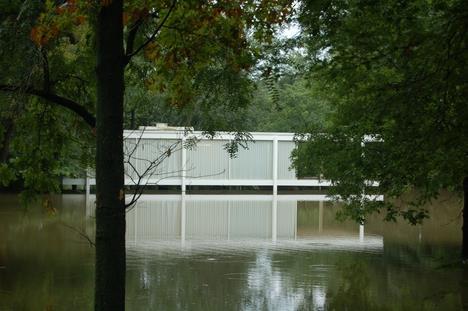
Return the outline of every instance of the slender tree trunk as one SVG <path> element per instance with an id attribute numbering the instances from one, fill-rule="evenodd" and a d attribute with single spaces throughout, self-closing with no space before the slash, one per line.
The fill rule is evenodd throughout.
<path id="1" fill-rule="evenodd" d="M 97 137 L 96 164 L 96 198 L 97 202 L 96 215 L 96 254 L 95 277 L 95 310 L 109 310 L 116 311 L 125 309 L 125 271 L 126 267 L 125 248 L 124 170 L 123 163 L 123 95 L 124 91 L 123 32 L 122 18 L 123 0 L 113 0 L 111 1 L 101 1 L 101 7 L 98 15 L 96 32 L 97 36 Z"/>
<path id="2" fill-rule="evenodd" d="M 463 215 L 462 236 L 462 259 L 466 261 L 467 259 L 468 261 L 468 177 L 465 177 L 463 181 L 464 200 Z"/>
<path id="3" fill-rule="evenodd" d="M 0 163 L 5 163 L 8 161 L 10 152 L 10 142 L 13 136 L 14 123 L 12 119 L 7 119 L 3 121 L 5 129 L 3 141 L 1 142 L 0 143 Z"/>

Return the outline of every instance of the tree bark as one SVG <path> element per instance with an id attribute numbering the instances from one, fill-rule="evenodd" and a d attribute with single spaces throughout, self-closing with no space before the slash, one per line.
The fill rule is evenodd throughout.
<path id="1" fill-rule="evenodd" d="M 10 143 L 13 136 L 14 124 L 14 120 L 10 118 L 3 120 L 5 130 L 4 134 L 3 141 L 0 142 L 0 164 L 3 163 L 7 163 L 10 153 Z"/>
<path id="2" fill-rule="evenodd" d="M 95 279 L 95 310 L 109 310 L 116 311 L 125 309 L 125 271 L 126 267 L 125 248 L 125 208 L 124 185 L 123 146 L 123 109 L 124 75 L 123 28 L 122 22 L 123 0 L 113 0 L 111 1 L 101 2 L 101 7 L 98 15 L 96 28 L 97 69 L 97 120 L 96 181 L 96 244 Z"/>
<path id="3" fill-rule="evenodd" d="M 463 182 L 464 200 L 463 214 L 462 235 L 462 258 L 465 262 L 466 261 L 468 260 L 468 176 L 464 178 Z"/>

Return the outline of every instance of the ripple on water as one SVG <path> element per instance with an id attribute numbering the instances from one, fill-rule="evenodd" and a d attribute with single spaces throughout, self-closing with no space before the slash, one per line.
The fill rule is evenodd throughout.
<path id="1" fill-rule="evenodd" d="M 367 236 L 362 241 L 358 238 L 342 236 L 340 237 L 323 237 L 311 239 L 287 240 L 279 240 L 275 242 L 267 240 L 193 240 L 189 241 L 171 240 L 160 240 L 133 242 L 127 244 L 127 265 L 137 264 L 146 258 L 150 257 L 153 259 L 181 258 L 188 257 L 192 260 L 209 262 L 224 261 L 236 261 L 243 256 L 262 251 L 267 251 L 277 253 L 304 252 L 329 251 L 341 251 L 367 253 L 383 253 L 383 238 L 379 236 Z"/>

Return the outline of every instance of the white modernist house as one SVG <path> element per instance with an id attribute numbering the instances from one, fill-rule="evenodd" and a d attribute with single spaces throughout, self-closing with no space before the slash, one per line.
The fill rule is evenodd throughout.
<path id="1" fill-rule="evenodd" d="M 231 157 L 226 150 L 226 144 L 235 139 L 234 134 L 219 132 L 212 138 L 208 137 L 201 132 L 187 132 L 182 128 L 160 127 L 146 127 L 133 131 L 125 131 L 125 151 L 127 155 L 126 174 L 126 184 L 131 185 L 138 182 L 153 185 L 175 185 L 180 187 L 182 193 L 186 191 L 187 186 L 270 186 L 274 195 L 280 186 L 328 186 L 329 182 L 316 179 L 297 179 L 295 171 L 291 167 L 290 153 L 295 148 L 294 133 L 271 133 L 255 132 L 251 133 L 251 141 L 246 141 L 247 149 L 240 147 L 235 157 Z M 150 163 L 165 153 L 164 160 L 151 172 L 138 181 L 137 178 L 149 167 Z M 196 144 L 189 148 L 185 147 L 196 141 Z M 169 156 L 167 156 L 168 148 L 172 148 Z"/>
<path id="2" fill-rule="evenodd" d="M 295 146 L 294 133 L 251 132 L 251 140 L 246 141 L 247 150 L 240 146 L 238 151 L 234 157 L 230 156 L 226 149 L 226 145 L 235 138 L 235 134 L 219 132 L 213 137 L 208 137 L 199 131 L 193 131 L 187 132 L 184 128 L 163 126 L 159 125 L 155 127 L 142 127 L 138 130 L 124 130 L 124 152 L 126 161 L 125 168 L 126 173 L 125 184 L 129 186 L 140 185 L 179 186 L 181 192 L 185 193 L 188 186 L 248 186 L 271 187 L 273 195 L 278 193 L 278 187 L 287 186 L 298 186 L 321 187 L 330 185 L 329 181 L 316 179 L 297 179 L 295 171 L 291 167 L 290 155 Z M 84 184 L 89 194 L 89 187 L 95 185 L 95 177 L 90 173 L 85 179 L 63 179 L 63 185 L 75 185 Z M 325 199 L 325 195 L 321 195 L 319 199 Z"/>

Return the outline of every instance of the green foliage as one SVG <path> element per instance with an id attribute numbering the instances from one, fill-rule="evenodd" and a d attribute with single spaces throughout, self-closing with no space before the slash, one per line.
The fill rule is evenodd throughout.
<path id="1" fill-rule="evenodd" d="M 467 158 L 468 154 L 468 107 L 466 103 L 468 88 L 466 81 L 468 55 L 467 44 L 466 1 L 389 1 L 380 2 L 353 1 L 349 2 L 337 1 L 305 2 L 300 18 L 308 44 L 314 76 L 323 81 L 324 89 L 334 106 L 329 126 L 319 129 L 313 127 L 306 130 L 313 133 L 294 155 L 296 167 L 306 175 L 320 175 L 334 182 L 333 194 L 341 195 L 352 203 L 344 210 L 346 215 L 359 220 L 368 212 L 383 211 L 389 220 L 400 215 L 415 224 L 428 215 L 420 207 L 423 203 L 437 196 L 441 189 L 460 190 L 463 178 L 468 176 Z M 361 194 L 376 192 L 366 183 L 373 180 L 381 182 L 377 191 L 391 198 L 397 197 L 410 190 L 415 190 L 419 195 L 405 209 L 383 202 L 366 201 L 363 207 Z M 381 141 L 360 146 L 363 136 L 376 133 Z"/>
<path id="2" fill-rule="evenodd" d="M 146 90 L 138 84 L 127 86 L 126 96 L 125 119 L 125 128 L 135 128 L 160 122 L 182 126 L 190 126 L 200 130 L 215 131 L 239 131 L 243 130 L 246 108 L 251 102 L 251 95 L 254 87 L 253 82 L 247 75 L 230 71 L 225 68 L 218 68 L 214 66 L 206 68 L 195 76 L 190 87 L 194 88 L 194 93 L 189 102 L 179 106 L 173 105 L 171 98 L 173 94 L 152 89 Z"/>
<path id="3" fill-rule="evenodd" d="M 5 163 L 1 163 L 0 166 L 0 182 L 1 182 L 0 186 L 6 187 L 7 186 L 15 179 L 15 172 Z"/>
<path id="4" fill-rule="evenodd" d="M 291 0 L 257 1 L 135 1 L 125 1 L 123 19 L 124 25 L 125 79 L 126 83 L 125 106 L 125 126 L 130 128 L 162 121 L 174 124 L 192 126 L 212 132 L 219 130 L 238 131 L 242 139 L 248 105 L 251 101 L 254 85 L 252 72 L 262 55 L 256 45 L 271 41 L 280 24 L 290 19 L 292 8 Z M 0 125 L 1 183 L 5 185 L 19 179 L 28 190 L 28 194 L 58 191 L 58 177 L 65 175 L 81 175 L 84 168 L 93 164 L 93 131 L 82 120 L 84 115 L 77 115 L 43 94 L 71 101 L 91 116 L 94 112 L 96 96 L 94 26 L 96 14 L 102 6 L 109 5 L 108 1 L 71 1 L 64 2 L 45 1 L 41 2 L 12 1 L 0 4 L 0 69 L 2 73 L 0 80 Z M 234 152 L 238 144 L 226 147 Z"/>
<path id="5" fill-rule="evenodd" d="M 0 32 L 0 69 L 3 73 L 0 81 L 1 85 L 19 86 L 16 92 L 0 93 L 0 135 L 1 171 L 0 176 L 1 186 L 5 187 L 13 183 L 22 185 L 26 189 L 23 198 L 31 199 L 38 193 L 59 192 L 60 179 L 62 175 L 74 176 L 81 175 L 85 167 L 91 164 L 91 145 L 93 138 L 88 128 L 80 122 L 78 117 L 68 111 L 42 99 L 31 97 L 26 94 L 28 88 L 51 91 L 61 94 L 66 93 L 69 97 L 82 102 L 87 109 L 93 110 L 93 88 L 82 77 L 92 81 L 94 67 L 90 48 L 91 40 L 87 39 L 88 29 L 85 25 L 68 29 L 63 26 L 63 35 L 41 47 L 37 45 L 34 37 L 38 20 L 46 18 L 39 3 L 17 1 L 2 5 Z"/>
<path id="6" fill-rule="evenodd" d="M 270 68 L 273 73 L 267 77 L 259 77 L 257 80 L 253 103 L 248 109 L 247 117 L 245 121 L 247 129 L 254 131 L 289 132 L 302 132 L 304 128 L 317 127 L 321 127 L 325 126 L 327 117 L 331 112 L 329 103 L 321 91 L 320 81 L 311 81 L 304 74 L 304 67 L 306 63 L 302 54 L 296 51 L 281 51 L 287 53 L 280 58 L 282 63 L 276 64 L 276 60 L 268 60 L 272 62 L 265 67 Z M 275 65 L 273 68 L 269 65 Z M 265 69 L 260 66 L 261 70 Z"/>
<path id="7" fill-rule="evenodd" d="M 330 113 L 330 107 L 325 99 L 321 98 L 317 87 L 301 77 L 283 77 L 275 85 L 278 95 L 278 99 L 271 98 L 269 92 L 268 87 L 260 82 L 255 95 L 254 103 L 250 108 L 248 113 L 252 120 L 252 124 L 250 128 L 260 131 L 285 132 L 301 132 L 304 128 L 315 127 L 321 127 L 325 125 L 326 116 Z"/>

